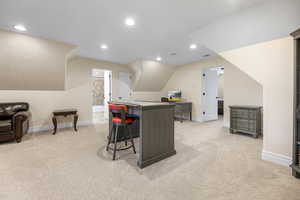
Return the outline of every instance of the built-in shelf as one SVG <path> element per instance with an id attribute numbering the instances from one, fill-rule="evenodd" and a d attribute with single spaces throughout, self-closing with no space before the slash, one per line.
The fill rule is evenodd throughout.
<path id="1" fill-rule="evenodd" d="M 292 168 L 299 173 L 300 173 L 300 167 L 297 165 L 293 165 L 295 164 L 291 165 Z"/>

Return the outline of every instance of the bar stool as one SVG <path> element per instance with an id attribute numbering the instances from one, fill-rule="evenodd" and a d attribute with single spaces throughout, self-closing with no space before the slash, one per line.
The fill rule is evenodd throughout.
<path id="1" fill-rule="evenodd" d="M 113 151 L 113 160 L 115 160 L 116 152 L 117 151 L 127 150 L 128 149 L 133 148 L 133 152 L 136 153 L 133 137 L 131 131 L 129 130 L 129 126 L 133 124 L 135 122 L 135 118 L 131 117 L 128 117 L 128 107 L 125 105 L 120 105 L 110 104 L 109 107 L 109 112 L 111 112 L 112 116 L 112 125 L 111 129 L 109 133 L 107 146 L 106 147 L 106 151 L 111 150 Z M 123 127 L 124 131 L 125 134 L 126 131 L 128 135 L 124 134 L 125 143 L 126 146 L 123 148 L 117 148 L 118 138 L 118 132 L 120 127 Z M 131 145 L 127 146 L 127 140 L 130 139 Z M 114 144 L 114 148 L 110 147 L 110 144 Z"/>

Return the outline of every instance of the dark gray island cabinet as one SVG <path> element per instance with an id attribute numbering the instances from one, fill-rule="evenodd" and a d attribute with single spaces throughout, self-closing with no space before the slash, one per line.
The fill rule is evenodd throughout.
<path id="1" fill-rule="evenodd" d="M 176 154 L 174 142 L 174 110 L 175 106 L 174 104 L 153 102 L 133 101 L 119 101 L 112 101 L 108 104 L 120 104 L 128 106 L 130 115 L 138 116 L 139 119 L 134 125 L 131 129 L 132 132 L 135 137 L 139 137 L 139 144 L 138 161 L 137 163 L 140 168 L 143 168 L 154 163 Z M 111 114 L 109 118 L 110 128 L 111 126 Z"/>

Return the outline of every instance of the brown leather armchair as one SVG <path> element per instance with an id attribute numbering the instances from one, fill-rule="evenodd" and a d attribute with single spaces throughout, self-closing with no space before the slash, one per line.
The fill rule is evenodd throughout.
<path id="1" fill-rule="evenodd" d="M 21 142 L 23 135 L 24 135 L 28 132 L 29 126 L 29 115 L 30 117 L 29 108 L 29 104 L 27 103 L 22 102 L 18 103 L 0 103 L 0 142 L 10 141 L 15 139 L 17 143 Z"/>

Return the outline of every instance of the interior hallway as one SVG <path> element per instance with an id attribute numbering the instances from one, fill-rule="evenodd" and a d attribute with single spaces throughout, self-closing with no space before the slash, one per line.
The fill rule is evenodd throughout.
<path id="1" fill-rule="evenodd" d="M 190 122 L 176 122 L 175 137 L 177 154 L 167 159 L 150 166 L 142 170 L 137 167 L 135 156 L 131 151 L 123 152 L 119 160 L 112 162 L 111 155 L 103 151 L 106 144 L 107 124 L 99 124 L 87 127 L 79 127 L 79 131 L 75 133 L 70 129 L 59 130 L 55 137 L 49 132 L 35 133 L 26 135 L 21 143 L 7 143 L 0 145 L 0 199 L 22 200 L 26 199 L 31 200 L 49 199 L 54 200 L 66 199 L 79 200 L 136 200 L 178 200 L 191 200 L 195 199 L 216 200 L 234 199 L 253 200 L 265 199 L 280 200 L 284 199 L 293 200 L 299 200 L 300 192 L 300 182 L 291 176 L 291 169 L 260 160 L 263 141 L 239 135 L 230 135 L 228 130 L 222 127 L 223 122 L 219 120 L 215 122 L 202 123 Z"/>

